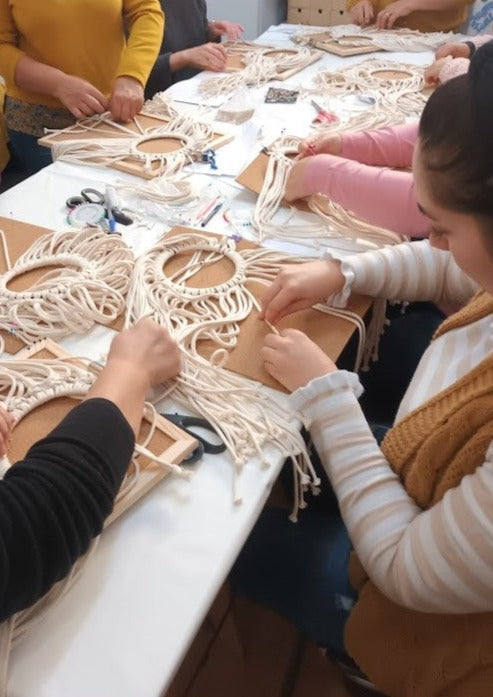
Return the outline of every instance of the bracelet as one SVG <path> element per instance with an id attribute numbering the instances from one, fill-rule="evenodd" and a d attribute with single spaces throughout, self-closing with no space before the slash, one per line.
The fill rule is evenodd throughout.
<path id="1" fill-rule="evenodd" d="M 465 41 L 464 43 L 467 45 L 470 51 L 469 59 L 470 57 L 471 59 L 476 51 L 476 45 L 471 41 Z"/>

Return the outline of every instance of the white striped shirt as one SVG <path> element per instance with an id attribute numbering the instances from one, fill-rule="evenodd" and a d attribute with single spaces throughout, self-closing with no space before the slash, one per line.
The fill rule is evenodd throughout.
<path id="1" fill-rule="evenodd" d="M 376 443 L 357 401 L 362 390 L 357 375 L 339 370 L 315 380 L 291 395 L 292 406 L 303 414 L 340 504 L 341 511 L 357 554 L 370 577 L 385 594 L 399 604 L 421 611 L 459 613 L 493 610 L 493 443 L 488 449 L 485 462 L 433 507 L 423 512 L 410 498 Z M 425 240 L 348 257 L 341 264 L 347 282 L 341 294 L 331 300 L 334 305 L 343 306 L 351 291 L 398 300 L 430 300 L 464 304 L 477 289 L 476 284 L 459 269 L 450 254 L 433 248 Z M 492 351 L 493 318 L 489 316 L 466 326 L 448 331 L 432 343 L 425 353 L 398 410 L 396 422 L 473 369 Z"/>

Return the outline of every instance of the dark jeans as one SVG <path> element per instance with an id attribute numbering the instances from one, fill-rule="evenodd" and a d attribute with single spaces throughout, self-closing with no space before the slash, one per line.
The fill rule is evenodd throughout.
<path id="1" fill-rule="evenodd" d="M 339 659 L 348 662 L 343 643 L 344 626 L 357 596 L 348 579 L 347 564 L 352 545 L 339 512 L 336 498 L 315 452 L 312 459 L 322 479 L 322 491 L 318 497 L 309 496 L 307 509 L 302 511 L 296 524 L 290 522 L 285 510 L 270 508 L 264 510 L 246 543 L 231 573 L 232 586 L 235 591 L 275 611 L 293 623 L 304 633 Z M 361 400 L 368 421 L 385 425 L 371 426 L 375 436 L 379 443 L 393 420 L 399 404 L 418 363 L 434 332 L 443 319 L 443 315 L 435 306 L 428 303 L 414 303 L 403 315 L 398 307 L 390 309 L 391 323 L 381 340 L 378 364 L 373 364 L 370 371 L 362 376 L 366 391 L 365 399 Z M 349 346 L 338 366 L 351 369 L 351 347 Z M 289 489 L 291 479 L 286 467 L 282 475 Z"/>
<path id="2" fill-rule="evenodd" d="M 32 175 L 41 169 L 52 163 L 51 150 L 38 144 L 38 137 L 15 131 L 9 129 L 10 145 L 17 159 L 25 169 L 28 176 Z"/>

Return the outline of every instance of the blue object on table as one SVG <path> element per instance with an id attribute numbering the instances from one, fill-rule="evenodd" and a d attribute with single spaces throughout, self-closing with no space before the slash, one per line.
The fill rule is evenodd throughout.
<path id="1" fill-rule="evenodd" d="M 202 153 L 202 159 L 201 157 L 202 162 L 207 163 L 209 163 L 211 169 L 215 170 L 219 169 L 218 168 L 216 161 L 216 154 L 214 150 L 212 149 L 208 149 Z"/>
<path id="2" fill-rule="evenodd" d="M 192 429 L 197 428 L 204 429 L 213 433 L 219 438 L 220 437 L 213 425 L 204 418 L 175 413 L 161 413 L 161 415 L 190 435 L 198 441 L 198 447 L 180 464 L 185 465 L 192 464 L 201 459 L 204 453 L 213 454 L 223 453 L 226 449 L 224 442 L 216 443 L 212 443 Z"/>

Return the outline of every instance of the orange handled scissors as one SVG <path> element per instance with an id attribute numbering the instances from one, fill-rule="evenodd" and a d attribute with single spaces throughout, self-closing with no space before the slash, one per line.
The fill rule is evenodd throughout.
<path id="1" fill-rule="evenodd" d="M 323 108 L 315 101 L 311 99 L 311 104 L 317 112 L 317 116 L 315 118 L 312 123 L 328 124 L 338 122 L 339 118 L 336 114 L 329 112 Z"/>

